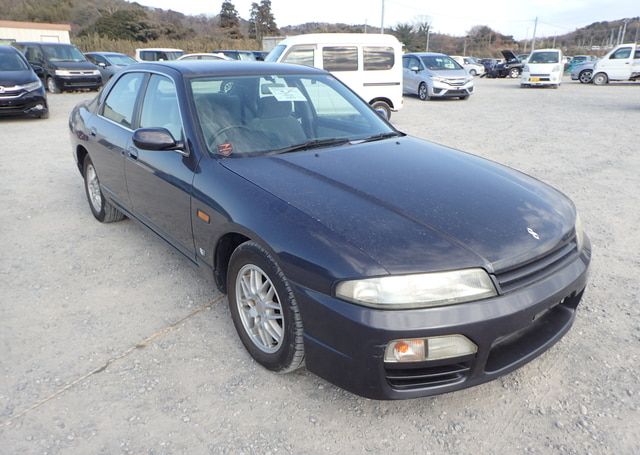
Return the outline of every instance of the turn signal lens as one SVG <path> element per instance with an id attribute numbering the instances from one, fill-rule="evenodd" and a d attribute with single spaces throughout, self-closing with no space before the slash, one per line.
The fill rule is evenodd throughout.
<path id="1" fill-rule="evenodd" d="M 477 347 L 473 342 L 463 335 L 457 334 L 452 335 L 424 338 L 395 340 L 389 343 L 385 351 L 384 361 L 389 363 L 416 362 L 436 360 L 459 357 L 475 354 L 477 351 Z"/>

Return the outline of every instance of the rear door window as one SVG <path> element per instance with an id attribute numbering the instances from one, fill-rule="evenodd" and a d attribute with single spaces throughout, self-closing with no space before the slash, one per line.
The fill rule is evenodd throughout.
<path id="1" fill-rule="evenodd" d="M 106 98 L 102 111 L 102 116 L 127 128 L 132 129 L 133 121 L 133 117 L 135 105 L 142 82 L 144 78 L 144 73 L 127 73 L 118 80 Z"/>
<path id="2" fill-rule="evenodd" d="M 314 61 L 315 49 L 307 47 L 293 47 L 289 52 L 283 60 L 284 63 L 297 64 L 313 67 L 314 65 Z"/>
<path id="3" fill-rule="evenodd" d="M 626 47 L 624 48 L 619 49 L 609 58 L 612 59 L 626 59 L 630 57 L 631 53 L 631 49 L 630 47 Z"/>
<path id="4" fill-rule="evenodd" d="M 323 68 L 327 71 L 358 71 L 358 54 L 357 47 L 353 46 L 342 46 L 340 47 L 324 47 L 322 51 L 323 63 Z"/>
<path id="5" fill-rule="evenodd" d="M 393 47 L 363 47 L 363 65 L 365 71 L 372 70 L 388 70 L 394 67 L 395 61 L 395 55 Z"/>

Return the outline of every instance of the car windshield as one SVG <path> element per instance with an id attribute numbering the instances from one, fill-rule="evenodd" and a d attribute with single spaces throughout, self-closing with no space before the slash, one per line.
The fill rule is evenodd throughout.
<path id="1" fill-rule="evenodd" d="M 59 61 L 78 62 L 82 62 L 86 61 L 84 56 L 76 47 L 69 45 L 43 45 L 44 53 L 48 58 L 51 62 Z"/>
<path id="2" fill-rule="evenodd" d="M 268 75 L 194 78 L 189 82 L 202 134 L 211 153 L 227 156 L 248 156 L 291 152 L 303 149 L 327 147 L 334 145 L 382 139 L 400 134 L 385 122 L 365 103 L 330 75 Z"/>
<path id="3" fill-rule="evenodd" d="M 238 52 L 238 56 L 239 60 L 246 61 L 256 61 L 256 58 L 253 52 Z"/>
<path id="4" fill-rule="evenodd" d="M 109 62 L 114 65 L 125 66 L 137 63 L 134 59 L 126 55 L 107 55 L 106 57 Z"/>
<path id="5" fill-rule="evenodd" d="M 544 64 L 559 63 L 559 52 L 533 52 L 527 63 L 534 64 Z"/>
<path id="6" fill-rule="evenodd" d="M 428 69 L 433 70 L 439 71 L 446 70 L 458 70 L 462 69 L 461 65 L 460 65 L 450 57 L 442 55 L 443 56 L 422 56 L 421 59 L 423 63 Z"/>
<path id="7" fill-rule="evenodd" d="M 277 62 L 279 57 L 280 57 L 286 48 L 286 46 L 284 45 L 278 45 L 271 50 L 264 60 L 266 62 Z"/>
<path id="8" fill-rule="evenodd" d="M 3 52 L 0 56 L 0 71 L 24 71 L 29 69 L 29 68 L 22 58 L 15 52 Z"/>

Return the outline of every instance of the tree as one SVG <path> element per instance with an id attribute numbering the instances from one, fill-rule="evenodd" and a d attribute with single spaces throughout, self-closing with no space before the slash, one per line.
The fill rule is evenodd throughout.
<path id="1" fill-rule="evenodd" d="M 220 13 L 219 15 L 220 27 L 224 29 L 230 29 L 239 27 L 240 20 L 239 15 L 234 5 L 231 1 L 224 1 L 222 4 Z"/>
<path id="2" fill-rule="evenodd" d="M 130 10 L 119 10 L 111 14 L 106 14 L 98 18 L 91 30 L 87 30 L 112 39 L 124 39 L 134 41 L 144 41 L 153 40 L 159 38 L 159 31 L 147 21 L 147 16 L 144 10 L 140 9 L 134 9 Z"/>
<path id="3" fill-rule="evenodd" d="M 252 39 L 260 40 L 265 36 L 278 34 L 279 30 L 276 24 L 274 16 L 271 9 L 271 0 L 261 0 L 260 4 L 254 2 L 251 6 L 249 24 L 249 37 Z"/>
<path id="4" fill-rule="evenodd" d="M 407 49 L 411 49 L 411 46 L 414 38 L 413 25 L 406 23 L 405 24 L 399 23 L 395 27 L 391 29 L 391 33 L 401 42 L 405 45 Z"/>

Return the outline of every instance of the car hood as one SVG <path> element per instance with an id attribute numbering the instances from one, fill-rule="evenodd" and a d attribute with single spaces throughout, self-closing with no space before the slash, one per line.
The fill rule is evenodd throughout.
<path id="1" fill-rule="evenodd" d="M 459 70 L 429 70 L 432 76 L 438 77 L 442 77 L 448 79 L 465 79 L 469 76 L 467 72 L 464 68 Z"/>
<path id="2" fill-rule="evenodd" d="M 501 53 L 505 59 L 505 62 L 508 62 L 514 60 L 518 60 L 517 56 L 510 50 L 502 50 Z"/>
<path id="3" fill-rule="evenodd" d="M 370 256 L 391 273 L 406 273 L 482 266 L 491 272 L 505 269 L 538 256 L 556 247 L 573 235 L 575 211 L 572 203 L 558 191 L 524 174 L 480 158 L 414 138 L 406 137 L 368 143 L 271 156 L 221 160 L 222 165 L 328 227 Z"/>
<path id="4" fill-rule="evenodd" d="M 94 70 L 99 68 L 97 66 L 87 61 L 82 62 L 60 61 L 52 62 L 50 64 L 53 69 L 68 70 Z"/>
<path id="5" fill-rule="evenodd" d="M 38 78 L 33 71 L 29 70 L 24 70 L 20 71 L 0 71 L 0 86 L 7 87 L 11 87 L 17 85 L 23 85 L 28 83 L 37 81 Z"/>

